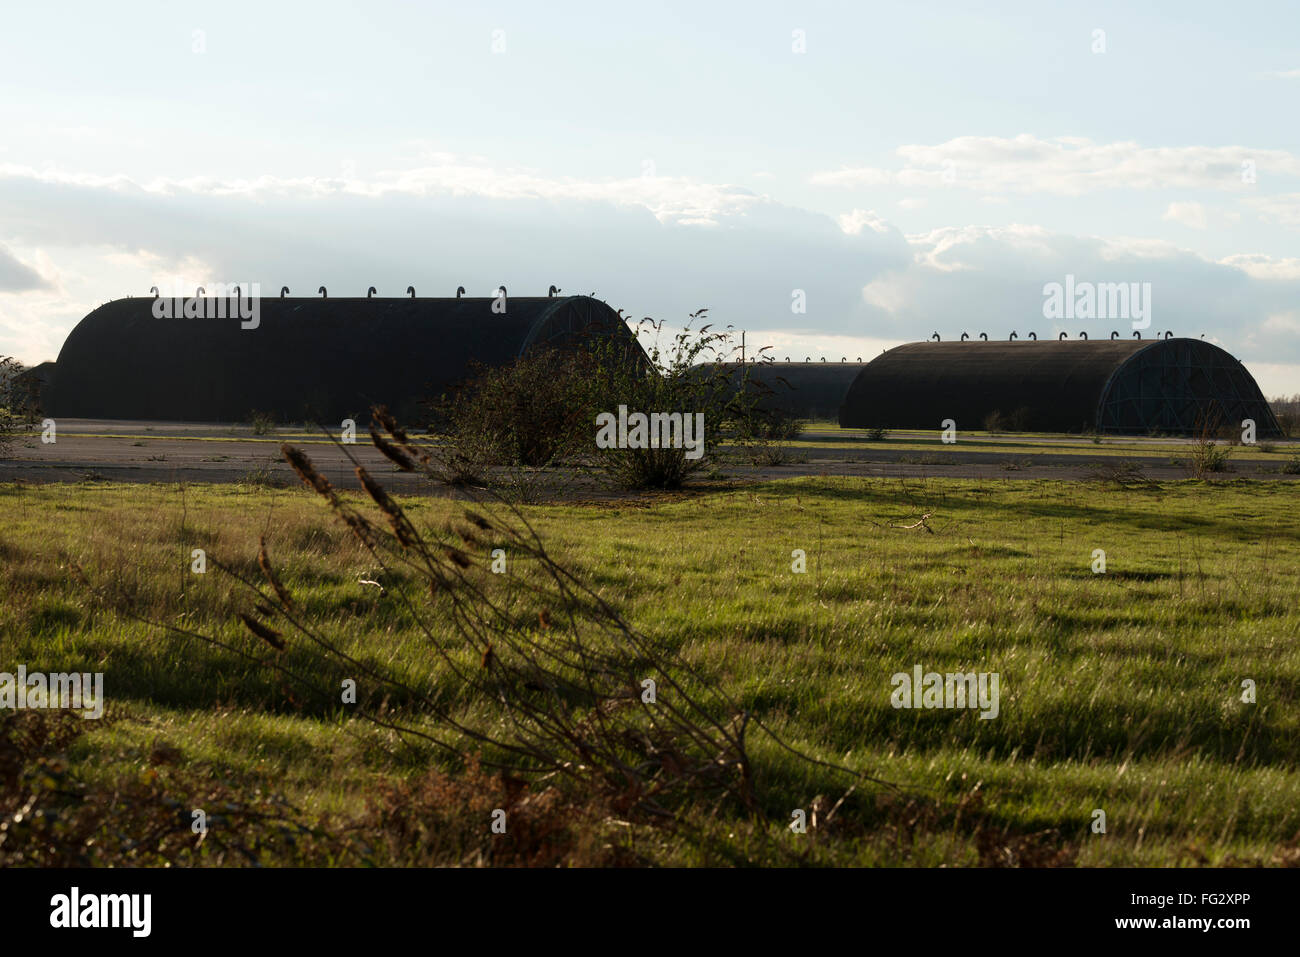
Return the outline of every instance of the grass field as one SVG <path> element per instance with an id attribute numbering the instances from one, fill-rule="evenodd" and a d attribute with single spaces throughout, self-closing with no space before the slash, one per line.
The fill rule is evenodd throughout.
<path id="1" fill-rule="evenodd" d="M 691 809 L 691 827 L 657 828 L 571 802 L 541 858 L 544 863 L 987 864 L 1300 864 L 1300 522 L 1293 485 L 1277 482 L 1175 482 L 1134 490 L 1070 482 L 804 478 L 715 492 L 524 508 L 551 552 L 582 575 L 625 619 L 718 684 L 796 748 L 897 785 L 859 784 L 828 823 L 827 811 L 847 790 L 844 778 L 755 739 L 758 811 Z M 400 747 L 386 731 L 295 699 L 265 664 L 150 626 L 98 600 L 76 573 L 128 600 L 142 618 L 208 632 L 257 657 L 259 645 L 234 616 L 248 605 L 228 576 L 190 572 L 195 546 L 254 576 L 261 534 L 303 610 L 349 652 L 449 697 L 469 724 L 495 721 L 489 702 L 457 701 L 448 676 L 394 596 L 404 583 L 386 579 L 387 594 L 358 582 L 380 574 L 343 526 L 306 489 L 102 484 L 1 487 L 0 671 L 103 671 L 108 704 L 105 719 L 32 729 L 1 713 L 0 792 L 15 807 L 80 821 L 101 862 L 431 863 L 519 862 L 493 847 L 485 825 L 499 781 L 449 765 L 430 774 L 431 755 Z M 983 721 L 975 711 L 893 708 L 891 675 L 923 671 L 998 673 L 1001 697 L 998 717 Z M 258 831 L 237 856 L 167 834 L 191 808 L 216 808 L 220 826 Z M 161 816 L 149 839 L 119 834 L 106 810 L 130 801 Z M 415 521 L 436 525 L 458 507 L 442 498 L 402 499 Z M 36 861 L 13 827 L 0 833 L 0 860 Z M 819 821 L 802 834 L 789 830 L 793 809 Z M 791 570 L 794 549 L 806 552 L 806 572 Z M 1093 572 L 1095 549 L 1105 550 L 1106 572 Z M 1255 683 L 1257 701 L 1242 702 L 1245 680 Z M 1093 833 L 1096 810 L 1105 811 L 1106 832 Z"/>

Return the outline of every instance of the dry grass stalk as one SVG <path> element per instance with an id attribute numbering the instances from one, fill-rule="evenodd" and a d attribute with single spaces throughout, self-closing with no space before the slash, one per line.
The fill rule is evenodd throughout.
<path id="1" fill-rule="evenodd" d="M 294 605 L 290 595 L 272 569 L 267 552 L 264 535 L 259 540 L 258 564 L 260 569 L 282 603 L 286 607 L 292 609 Z"/>
<path id="2" fill-rule="evenodd" d="M 393 666 L 355 660 L 294 607 L 261 548 L 258 563 L 275 596 L 213 558 L 211 563 L 249 588 L 252 599 L 277 613 L 279 625 L 296 638 L 292 652 L 260 664 L 274 668 L 286 686 L 314 696 L 324 706 L 335 707 L 337 692 L 322 675 L 345 673 L 369 692 L 356 706 L 356 715 L 394 732 L 406 743 L 434 745 L 466 762 L 481 754 L 483 767 L 601 801 L 622 816 L 690 826 L 685 809 L 706 806 L 716 812 L 728 804 L 757 811 L 759 804 L 746 736 L 752 728 L 799 757 L 861 781 L 866 775 L 798 753 L 730 698 L 717 685 L 655 641 L 635 630 L 572 570 L 553 558 L 520 510 L 491 493 L 481 494 L 450 528 L 416 528 L 399 504 L 365 471 L 347 446 L 337 442 L 392 531 L 373 523 L 357 505 L 337 494 L 299 450 L 284 446 L 284 457 L 353 532 L 373 559 L 390 601 L 426 638 L 430 672 L 438 675 L 436 691 L 409 686 Z M 243 613 L 245 627 L 280 651 L 288 646 L 282 633 Z M 472 723 L 446 701 L 488 703 L 493 720 Z M 504 548 L 510 556 L 510 574 L 491 574 L 485 565 L 488 548 Z M 259 660 L 245 649 L 174 625 L 163 625 L 174 633 L 195 637 L 252 660 Z M 375 419 L 398 446 L 409 440 L 385 412 L 376 409 Z M 433 474 L 441 465 L 430 457 L 423 470 Z M 392 698 L 407 702 L 400 711 L 386 707 Z M 647 678 L 654 683 L 654 696 L 646 696 Z"/>
<path id="3" fill-rule="evenodd" d="M 248 629 L 252 633 L 263 640 L 277 651 L 284 651 L 286 646 L 281 633 L 270 628 L 248 614 L 240 612 L 238 616 Z"/>

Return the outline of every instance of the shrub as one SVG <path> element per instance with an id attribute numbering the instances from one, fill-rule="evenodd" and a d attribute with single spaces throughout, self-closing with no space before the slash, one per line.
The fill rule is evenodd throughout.
<path id="1" fill-rule="evenodd" d="M 724 437 L 728 435 L 753 458 L 773 457 L 772 446 L 799 436 L 803 424 L 789 416 L 759 411 L 759 390 L 750 388 L 750 366 L 736 372 L 724 365 L 732 338 L 729 332 L 711 333 L 707 324 L 695 330 L 689 325 L 664 345 L 663 324 L 642 320 L 636 335 L 652 334 L 654 338 L 644 354 L 625 337 L 597 337 L 577 349 L 536 349 L 505 366 L 477 369 L 474 377 L 454 395 L 435 404 L 435 427 L 445 441 L 441 479 L 456 484 L 483 484 L 491 467 L 536 468 L 568 461 L 589 467 L 608 482 L 627 489 L 676 488 L 709 464 Z M 688 457 L 685 447 L 603 448 L 597 446 L 597 416 L 604 413 L 616 416 L 621 405 L 629 415 L 658 413 L 681 418 L 703 414 L 705 426 L 699 455 Z M 691 315 L 691 323 L 704 318 L 705 309 Z"/>
<path id="2" fill-rule="evenodd" d="M 439 406 L 435 415 L 464 476 L 480 476 L 491 465 L 544 467 L 577 451 L 583 444 L 589 421 L 585 379 L 595 373 L 594 357 L 586 350 L 563 351 L 547 348 L 533 350 L 502 367 L 476 367 L 474 378 Z"/>
<path id="3" fill-rule="evenodd" d="M 1140 464 L 1129 460 L 1096 462 L 1088 475 L 1095 480 L 1104 487 L 1126 489 L 1154 487 L 1156 483 L 1148 477 Z"/>
<path id="4" fill-rule="evenodd" d="M 741 420 L 748 425 L 750 433 L 763 440 L 783 442 L 797 441 L 803 434 L 806 423 L 790 413 L 778 411 L 765 411 L 756 408 L 750 415 Z"/>
<path id="5" fill-rule="evenodd" d="M 994 410 L 986 415 L 983 422 L 984 429 L 991 434 L 997 434 L 1008 429 L 1008 424 L 1007 419 L 1000 410 Z"/>
<path id="6" fill-rule="evenodd" d="M 1032 411 L 1028 408 L 1022 406 L 1013 411 L 1007 418 L 1007 427 L 1010 431 L 1017 432 L 1024 432 L 1029 430 L 1029 426 L 1032 419 Z"/>
<path id="7" fill-rule="evenodd" d="M 20 394 L 18 378 L 24 370 L 22 365 L 11 357 L 0 356 L 0 451 L 5 450 L 19 432 L 31 425 L 35 418 L 35 409 L 32 403 L 24 401 L 25 397 Z"/>
<path id="8" fill-rule="evenodd" d="M 1195 440 L 1188 458 L 1187 467 L 1196 478 L 1202 478 L 1208 473 L 1229 472 L 1230 468 L 1231 447 L 1221 446 L 1216 439 L 1223 431 L 1217 417 L 1202 417 L 1198 422 L 1195 434 Z"/>
<path id="9" fill-rule="evenodd" d="M 697 329 L 691 326 L 708 312 L 703 308 L 690 315 L 688 325 L 664 344 L 664 325 L 645 318 L 636 328 L 638 338 L 653 336 L 644 352 L 648 362 L 632 361 L 613 343 L 604 343 L 599 350 L 597 375 L 591 376 L 588 409 L 616 415 L 621 405 L 630 413 L 679 415 L 696 421 L 703 414 L 703 434 L 694 438 L 701 443 L 698 457 L 689 457 L 686 447 L 634 448 L 597 448 L 594 429 L 590 433 L 591 461 L 596 471 L 612 484 L 629 489 L 678 488 L 693 474 L 708 467 L 726 431 L 730 429 L 743 441 L 759 441 L 745 422 L 758 398 L 747 386 L 750 371 L 747 365 L 736 373 L 724 365 L 732 339 L 730 332 L 712 333 L 707 323 Z M 703 374 L 693 370 L 698 363 L 707 367 Z"/>
<path id="10" fill-rule="evenodd" d="M 384 782 L 369 802 L 365 830 L 379 837 L 378 859 L 385 863 L 399 862 L 406 866 L 457 866 L 461 865 L 529 867 L 615 866 L 641 863 L 629 852 L 606 838 L 612 813 L 602 795 L 577 796 L 553 786 L 535 788 L 504 773 L 488 774 L 473 755 L 458 774 L 432 769 L 419 778 L 397 782 Z M 482 826 L 496 808 L 509 814 L 509 833 L 496 836 Z"/>
<path id="11" fill-rule="evenodd" d="M 256 864 L 293 855 L 295 860 L 322 865 L 337 859 L 345 844 L 328 832 L 302 824 L 300 812 L 279 799 L 258 793 L 243 795 L 228 785 L 193 779 L 169 767 L 178 757 L 163 745 L 150 750 L 144 772 L 112 780 L 82 780 L 70 771 L 64 754 L 92 723 L 57 712 L 0 712 L 0 867 L 156 867 L 174 864 L 226 866 Z M 212 829 L 201 837 L 191 829 L 193 808 L 210 808 Z"/>
<path id="12" fill-rule="evenodd" d="M 1192 470 L 1196 477 L 1202 477 L 1204 473 L 1211 472 L 1216 473 L 1230 471 L 1231 448 L 1211 441 L 1207 443 L 1199 443 L 1194 446 L 1191 455 Z"/>
<path id="13" fill-rule="evenodd" d="M 250 424 L 254 435 L 265 435 L 270 433 L 274 430 L 275 424 L 274 417 L 269 413 L 264 413 L 255 410 L 249 413 L 250 419 Z"/>
<path id="14" fill-rule="evenodd" d="M 784 443 L 796 440 L 802 433 L 805 424 L 789 413 L 764 410 L 756 406 L 744 415 L 738 416 L 734 428 L 736 444 L 753 464 L 769 466 L 784 464 L 792 459 L 791 451 Z"/>
<path id="15" fill-rule="evenodd" d="M 261 463 L 244 472 L 239 481 L 240 484 L 268 488 L 284 488 L 289 487 L 289 483 L 281 476 L 276 474 L 270 467 L 268 463 Z"/>

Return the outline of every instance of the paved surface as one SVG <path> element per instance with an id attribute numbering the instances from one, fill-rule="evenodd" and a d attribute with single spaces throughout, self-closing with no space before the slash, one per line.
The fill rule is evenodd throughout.
<path id="1" fill-rule="evenodd" d="M 60 420 L 54 444 L 43 443 L 37 433 L 20 438 L 0 461 L 0 481 L 51 482 L 109 481 L 119 482 L 272 483 L 297 484 L 297 478 L 279 454 L 281 441 L 301 446 L 321 471 L 339 487 L 359 487 L 345 452 L 315 432 L 284 429 L 268 435 L 255 435 L 249 426 L 91 420 Z M 971 439 L 981 444 L 1007 447 L 975 450 L 936 444 L 925 450 L 891 448 L 891 443 L 935 440 L 934 433 L 891 433 L 887 442 L 853 444 L 860 434 L 810 430 L 801 438 L 806 444 L 791 450 L 791 462 L 777 466 L 723 465 L 722 472 L 728 479 L 753 480 L 822 475 L 1086 480 L 1095 478 L 1098 465 L 1132 462 L 1141 466 L 1147 477 L 1158 480 L 1186 479 L 1187 469 L 1170 463 L 1171 456 L 1186 455 L 1187 440 L 1123 439 L 1123 445 L 1141 453 L 1125 455 L 1067 437 L 1033 438 L 1034 445 L 1084 448 L 1083 453 L 1024 450 L 1025 439 L 1008 437 Z M 424 477 L 400 473 L 369 444 L 369 436 L 362 431 L 348 451 L 393 490 L 434 492 L 440 489 Z M 1233 460 L 1232 471 L 1214 477 L 1295 480 L 1300 477 L 1275 471 L 1294 454 L 1292 445 L 1271 456 Z M 597 482 L 572 470 L 552 470 L 546 483 L 573 496 L 599 491 Z"/>

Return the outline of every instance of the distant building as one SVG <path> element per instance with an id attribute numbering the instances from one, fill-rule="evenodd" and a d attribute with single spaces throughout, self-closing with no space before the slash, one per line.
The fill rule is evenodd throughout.
<path id="1" fill-rule="evenodd" d="M 1236 358 L 1216 346 L 1194 338 L 1140 339 L 915 342 L 891 349 L 866 364 L 848 390 L 838 417 L 842 428 L 940 429 L 942 420 L 953 419 L 959 429 L 982 430 L 990 417 L 997 417 L 1007 429 L 1024 431 L 1191 435 L 1203 429 L 1240 429 L 1244 419 L 1254 419 L 1258 438 L 1279 437 L 1283 431 L 1252 376 Z"/>
<path id="2" fill-rule="evenodd" d="M 742 381 L 747 383 L 757 407 L 798 419 L 819 420 L 835 420 L 849 388 L 866 365 L 860 362 L 810 362 L 788 362 L 708 363 L 695 366 L 690 370 L 692 375 L 703 376 L 721 373 L 731 377 L 733 388 L 738 392 Z"/>
<path id="3" fill-rule="evenodd" d="M 504 302 L 490 298 L 260 298 L 255 329 L 233 309 L 222 311 L 232 318 L 156 318 L 153 297 L 112 300 L 89 314 L 70 332 L 57 360 L 57 375 L 48 396 L 47 414 L 66 417 L 224 422 L 244 422 L 256 411 L 282 421 L 363 421 L 371 405 L 382 404 L 413 425 L 421 422 L 424 402 L 450 392 L 474 375 L 475 366 L 502 366 L 539 344 L 566 348 L 591 337 L 623 337 L 643 356 L 625 322 L 605 303 L 590 297 L 506 297 Z M 194 300 L 203 315 L 215 314 L 216 298 Z"/>

